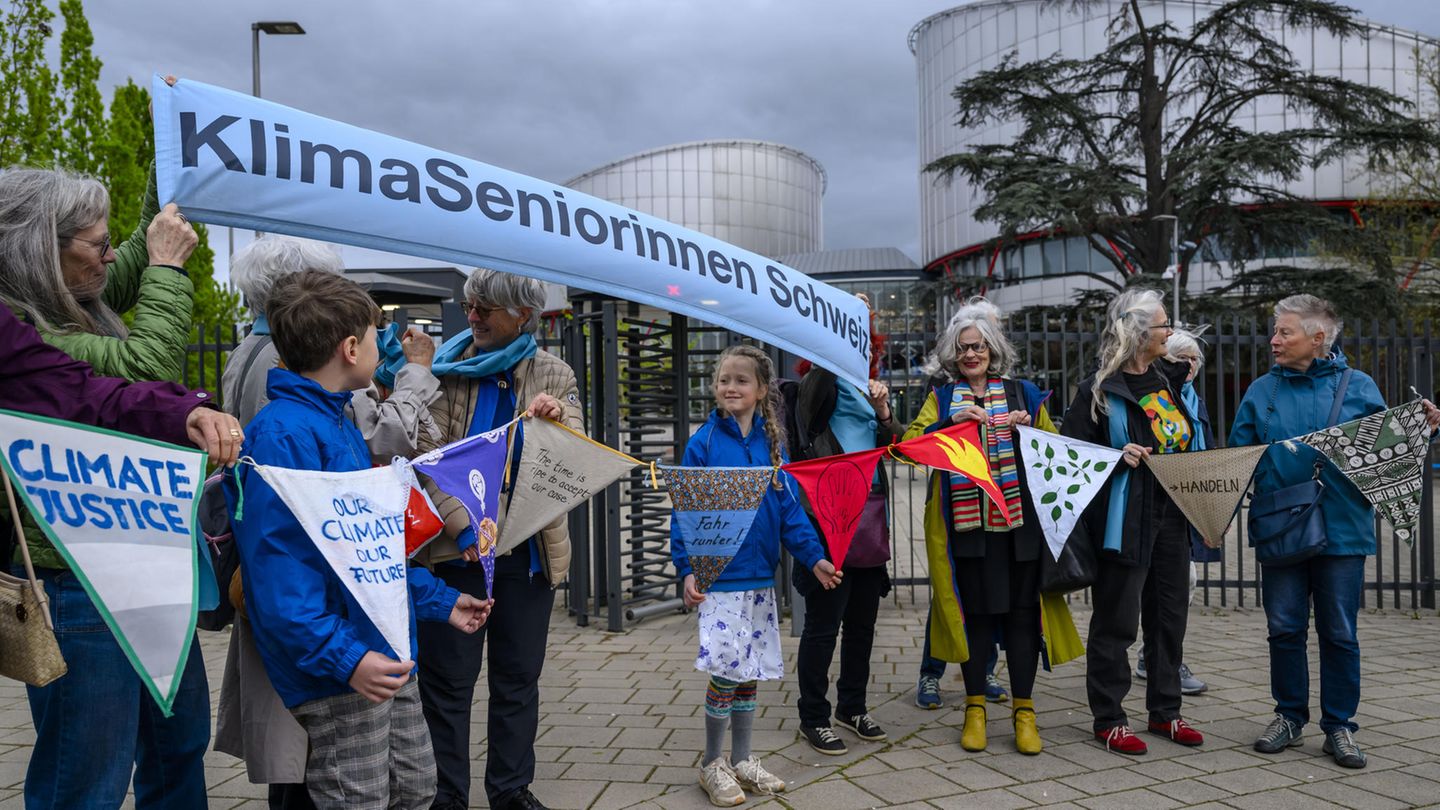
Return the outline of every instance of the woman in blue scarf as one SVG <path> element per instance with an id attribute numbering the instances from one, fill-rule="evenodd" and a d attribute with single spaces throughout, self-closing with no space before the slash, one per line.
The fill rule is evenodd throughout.
<path id="1" fill-rule="evenodd" d="M 431 486 L 429 492 L 445 522 L 444 533 L 415 557 L 451 586 L 482 599 L 493 596 L 496 606 L 483 632 L 470 635 L 426 627 L 419 632 L 421 696 L 435 751 L 438 781 L 434 808 L 469 807 L 471 704 L 488 637 L 490 642 L 489 673 L 488 749 L 484 783 L 491 808 L 543 808 L 529 789 L 535 770 L 534 743 L 538 726 L 539 688 L 555 586 L 568 576 L 570 545 L 564 516 L 494 562 L 494 594 L 487 593 L 477 540 L 464 505 Z M 463 304 L 470 328 L 446 341 L 436 354 L 431 371 L 441 380 L 441 394 L 430 410 L 441 436 L 435 445 L 422 444 L 421 452 L 505 425 L 524 412 L 558 421 L 583 432 L 576 376 L 564 360 L 538 348 L 534 337 L 545 302 L 544 287 L 536 280 L 477 268 L 465 283 Z M 524 438 L 523 421 L 516 427 L 511 465 L 518 463 Z M 386 372 L 399 365 L 397 347 L 384 345 Z"/>

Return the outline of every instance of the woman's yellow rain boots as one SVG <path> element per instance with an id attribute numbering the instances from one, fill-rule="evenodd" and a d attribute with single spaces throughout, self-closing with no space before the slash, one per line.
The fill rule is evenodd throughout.
<path id="1" fill-rule="evenodd" d="M 984 695 L 966 697 L 964 723 L 961 739 L 961 745 L 964 750 L 974 752 L 984 751 L 987 745 L 986 732 L 986 700 Z"/>
<path id="2" fill-rule="evenodd" d="M 1013 721 L 1016 747 L 1019 752 L 1028 755 L 1035 755 L 1040 753 L 1042 749 L 1042 744 L 1037 727 L 1033 699 L 1014 698 L 1013 703 Z"/>

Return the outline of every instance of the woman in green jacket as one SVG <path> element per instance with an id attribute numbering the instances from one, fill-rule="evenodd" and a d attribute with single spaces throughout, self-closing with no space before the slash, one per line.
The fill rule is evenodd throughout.
<path id="1" fill-rule="evenodd" d="M 136 381 L 180 380 L 192 323 L 194 288 L 183 267 L 197 241 L 196 233 L 172 203 L 158 212 L 153 174 L 138 227 L 123 244 L 114 245 L 107 229 L 109 196 L 99 181 L 61 171 L 12 169 L 0 172 L 0 299 L 53 345 L 105 375 Z M 119 807 L 133 775 L 136 808 L 205 807 L 203 757 L 209 741 L 209 696 L 198 642 L 193 642 L 171 717 L 163 716 L 73 572 L 26 515 L 26 543 L 54 608 L 56 633 L 69 673 L 44 688 L 27 688 L 37 738 L 25 785 L 26 807 Z M 134 316 L 128 328 L 118 313 L 132 310 Z"/>

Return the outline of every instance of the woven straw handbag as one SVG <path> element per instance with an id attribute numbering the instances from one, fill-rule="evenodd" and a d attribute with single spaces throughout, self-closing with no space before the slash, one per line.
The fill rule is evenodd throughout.
<path id="1" fill-rule="evenodd" d="M 45 686 L 65 674 L 67 667 L 57 643 L 44 587 L 36 579 L 9 476 L 0 470 L 0 479 L 3 479 L 11 515 L 15 525 L 17 544 L 21 552 L 28 579 L 21 579 L 0 570 L 0 675 L 18 680 L 37 687 Z"/>

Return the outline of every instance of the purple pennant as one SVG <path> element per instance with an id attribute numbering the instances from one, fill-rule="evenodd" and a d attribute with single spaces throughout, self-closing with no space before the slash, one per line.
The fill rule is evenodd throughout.
<path id="1" fill-rule="evenodd" d="M 498 508 L 508 451 L 507 426 L 470 437 L 423 455 L 414 461 L 414 468 L 430 477 L 441 490 L 460 501 L 466 509 L 477 538 L 481 564 L 484 570 L 487 595 L 493 595 L 494 566 L 498 526 Z"/>

